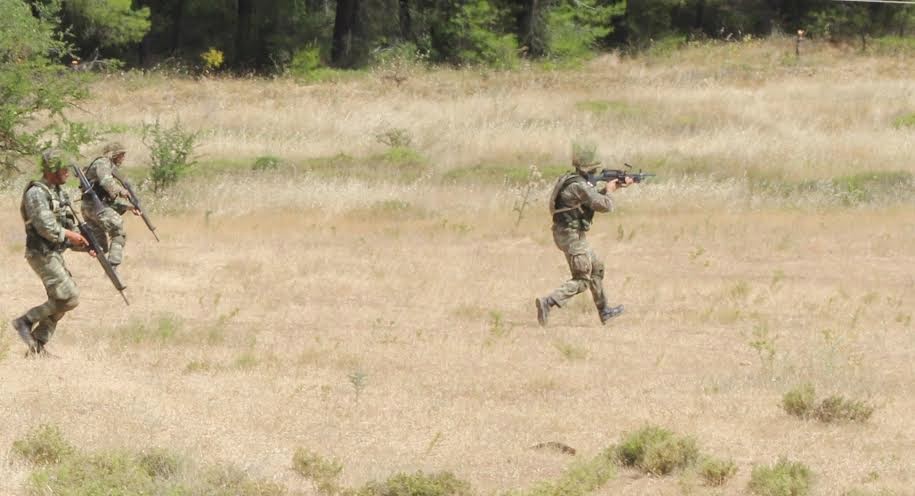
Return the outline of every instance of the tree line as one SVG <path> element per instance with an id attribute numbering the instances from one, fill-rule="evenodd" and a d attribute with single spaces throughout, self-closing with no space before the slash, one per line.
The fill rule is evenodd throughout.
<path id="1" fill-rule="evenodd" d="M 660 40 L 739 39 L 805 30 L 812 36 L 834 40 L 855 39 L 865 44 L 871 36 L 909 36 L 915 17 L 913 5 L 839 2 L 832 0 L 37 0 L 29 2 L 34 13 L 59 5 L 61 25 L 84 60 L 97 57 L 118 59 L 133 67 L 148 67 L 170 62 L 218 70 L 255 73 L 277 73 L 293 68 L 306 71 L 320 67 L 360 68 L 394 54 L 441 64 L 480 64 L 508 68 L 524 58 L 564 61 L 580 59 L 595 51 L 608 49 L 641 50 Z"/>

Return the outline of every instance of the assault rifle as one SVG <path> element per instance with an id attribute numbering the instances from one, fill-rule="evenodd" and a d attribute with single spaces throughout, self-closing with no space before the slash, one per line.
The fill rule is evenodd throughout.
<path id="1" fill-rule="evenodd" d="M 656 174 L 642 172 L 641 169 L 636 173 L 631 173 L 632 165 L 625 163 L 626 170 L 612 169 L 605 169 L 598 174 L 590 176 L 590 182 L 594 184 L 599 181 L 609 182 L 614 180 L 618 180 L 620 184 L 624 184 L 627 177 L 631 177 L 634 183 L 639 183 L 647 178 L 656 176 Z"/>
<path id="2" fill-rule="evenodd" d="M 112 174 L 124 187 L 128 193 L 128 200 L 139 213 L 142 219 L 158 243 L 160 241 L 155 231 L 156 229 L 152 224 L 144 210 L 142 209 L 139 197 L 137 196 L 128 180 L 120 175 L 116 169 L 112 169 Z"/>
<path id="3" fill-rule="evenodd" d="M 95 252 L 96 256 L 105 273 L 114 286 L 119 292 L 126 304 L 130 305 L 124 293 L 126 286 L 123 284 L 114 268 L 107 259 L 105 255 L 107 251 L 96 238 L 93 232 L 86 222 L 80 219 L 70 203 L 67 206 L 76 222 L 80 233 L 85 237 L 88 242 L 90 249 Z M 74 164 L 72 168 L 79 180 L 83 192 L 90 194 L 98 209 L 101 210 L 101 202 L 88 180 L 82 171 Z"/>

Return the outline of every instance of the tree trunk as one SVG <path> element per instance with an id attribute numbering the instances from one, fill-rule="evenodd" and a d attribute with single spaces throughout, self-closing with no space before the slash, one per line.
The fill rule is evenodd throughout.
<path id="1" fill-rule="evenodd" d="M 538 24 L 541 6 L 539 0 L 528 0 L 524 2 L 520 26 L 520 38 L 523 46 L 527 47 L 527 54 L 531 56 L 543 56 L 546 50 L 542 32 L 540 32 Z"/>
<path id="2" fill-rule="evenodd" d="M 239 68 L 251 68 L 255 61 L 256 41 L 257 36 L 255 22 L 254 23 L 255 5 L 254 0 L 237 0 L 237 19 L 235 43 L 235 65 Z"/>
<path id="3" fill-rule="evenodd" d="M 176 3 L 172 41 L 172 48 L 171 52 L 174 57 L 180 54 L 181 46 L 183 40 L 182 36 L 183 24 L 183 18 L 185 2 L 184 0 L 178 0 Z"/>
<path id="4" fill-rule="evenodd" d="M 331 57 L 332 64 L 338 67 L 348 66 L 351 62 L 349 59 L 352 51 L 353 34 L 357 26 L 358 0 L 337 0 L 333 35 Z"/>
<path id="5" fill-rule="evenodd" d="M 399 20 L 401 39 L 404 41 L 413 41 L 412 28 L 412 20 L 410 10 L 410 0 L 398 0 L 399 8 Z"/>

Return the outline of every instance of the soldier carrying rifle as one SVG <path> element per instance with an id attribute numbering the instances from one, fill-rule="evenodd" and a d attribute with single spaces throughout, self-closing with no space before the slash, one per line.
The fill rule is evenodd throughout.
<path id="1" fill-rule="evenodd" d="M 91 192 L 84 190 L 81 205 L 82 214 L 96 238 L 101 244 L 112 267 L 117 268 L 123 260 L 123 253 L 126 242 L 126 230 L 121 216 L 128 210 L 136 215 L 140 215 L 139 209 L 130 200 L 131 196 L 120 177 L 117 170 L 124 162 L 127 150 L 119 143 L 113 141 L 104 147 L 103 155 L 93 160 L 86 170 L 85 174 L 100 202 L 92 201 Z"/>
<path id="2" fill-rule="evenodd" d="M 20 210 L 25 225 L 26 237 L 25 257 L 32 269 L 40 278 L 46 290 L 48 298 L 46 302 L 29 310 L 22 316 L 12 321 L 12 325 L 29 349 L 27 355 L 38 356 L 46 354 L 45 347 L 53 335 L 58 321 L 68 312 L 76 308 L 79 302 L 79 291 L 66 267 L 62 253 L 69 248 L 79 251 L 88 251 L 93 257 L 97 254 L 89 248 L 89 242 L 77 229 L 76 219 L 72 214 L 69 197 L 61 187 L 66 181 L 69 173 L 68 160 L 58 149 L 47 149 L 42 154 L 41 165 L 42 179 L 30 182 L 23 192 Z"/>
<path id="3" fill-rule="evenodd" d="M 586 234 L 590 229 L 595 212 L 610 212 L 614 207 L 609 193 L 637 182 L 636 178 L 624 174 L 619 178 L 610 179 L 600 188 L 591 183 L 592 175 L 601 165 L 596 158 L 596 146 L 589 144 L 573 144 L 572 164 L 575 170 L 562 176 L 557 180 L 550 198 L 550 210 L 553 220 L 552 234 L 555 244 L 564 253 L 571 272 L 572 278 L 555 290 L 549 296 L 535 299 L 538 321 L 542 326 L 546 326 L 552 306 L 560 308 L 575 295 L 590 289 L 591 294 L 602 324 L 623 313 L 623 305 L 613 306 L 608 304 L 603 288 L 604 264 L 596 255 L 587 241 Z"/>

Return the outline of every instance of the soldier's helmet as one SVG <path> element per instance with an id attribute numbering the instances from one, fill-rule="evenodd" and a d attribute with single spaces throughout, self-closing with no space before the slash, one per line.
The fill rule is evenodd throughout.
<path id="1" fill-rule="evenodd" d="M 103 149 L 103 155 L 109 159 L 113 158 L 119 154 L 126 153 L 126 149 L 121 143 L 117 142 L 109 142 Z"/>
<path id="2" fill-rule="evenodd" d="M 72 161 L 60 150 L 56 148 L 48 148 L 42 151 L 41 170 L 44 173 L 56 173 L 62 169 L 66 168 Z"/>
<path id="3" fill-rule="evenodd" d="M 593 143 L 573 143 L 572 150 L 572 164 L 576 169 L 581 171 L 590 172 L 598 168 L 601 163 L 596 157 L 597 154 L 596 147 Z"/>

